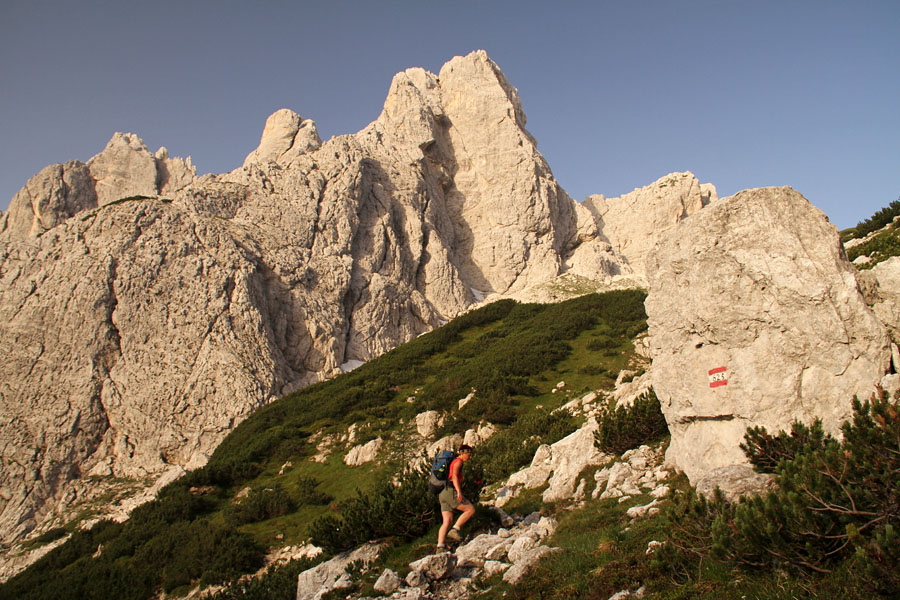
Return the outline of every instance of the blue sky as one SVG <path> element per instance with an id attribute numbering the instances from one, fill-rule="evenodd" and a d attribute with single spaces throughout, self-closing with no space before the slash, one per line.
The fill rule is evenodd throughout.
<path id="1" fill-rule="evenodd" d="M 900 196 L 900 1 L 675 1 L 633 0 L 573 2 L 434 0 L 401 1 L 245 2 L 186 0 L 175 2 L 0 0 L 0 210 L 32 175 L 50 163 L 86 159 L 101 151 L 114 131 L 136 132 L 153 151 L 165 145 L 172 156 L 191 156 L 200 173 L 232 171 L 257 144 L 267 115 L 284 106 L 316 121 L 322 138 L 358 131 L 378 116 L 393 74 L 415 65 L 437 72 L 448 59 L 483 47 L 519 91 L 531 130 L 559 182 L 577 201 L 594 192 L 616 197 L 674 171 L 688 170 L 716 185 L 721 197 L 750 187 L 792 185 L 841 228 L 852 226 Z"/>

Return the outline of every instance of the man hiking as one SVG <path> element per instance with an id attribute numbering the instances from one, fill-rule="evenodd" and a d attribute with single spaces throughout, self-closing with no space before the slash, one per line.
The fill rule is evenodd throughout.
<path id="1" fill-rule="evenodd" d="M 461 541 L 460 528 L 475 514 L 475 508 L 462 494 L 462 465 L 472 457 L 472 447 L 464 444 L 459 449 L 457 458 L 452 461 L 449 470 L 448 483 L 438 496 L 443 522 L 439 530 L 437 548 L 441 549 L 445 547 L 446 538 L 456 542 Z M 450 528 L 454 510 L 462 511 L 454 526 Z"/>

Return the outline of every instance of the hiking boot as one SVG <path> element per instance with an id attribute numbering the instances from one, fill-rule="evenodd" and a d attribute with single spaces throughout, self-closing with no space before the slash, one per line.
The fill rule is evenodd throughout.
<path id="1" fill-rule="evenodd" d="M 448 539 L 458 542 L 462 540 L 462 537 L 459 532 L 456 528 L 453 528 L 448 531 L 447 536 Z"/>

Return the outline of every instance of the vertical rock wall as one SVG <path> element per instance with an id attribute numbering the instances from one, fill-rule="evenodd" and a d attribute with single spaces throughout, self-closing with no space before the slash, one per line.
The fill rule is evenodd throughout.
<path id="1" fill-rule="evenodd" d="M 891 365 L 887 330 L 866 306 L 857 285 L 853 269 L 842 250 L 836 229 L 819 210 L 791 188 L 751 189 L 715 203 L 689 217 L 662 237 L 648 261 L 649 294 L 646 302 L 653 364 L 653 383 L 673 437 L 666 458 L 685 472 L 693 482 L 715 468 L 747 461 L 738 446 L 748 425 L 763 425 L 772 432 L 788 428 L 795 418 L 808 423 L 818 416 L 831 433 L 849 416 L 852 397 L 868 398 Z"/>

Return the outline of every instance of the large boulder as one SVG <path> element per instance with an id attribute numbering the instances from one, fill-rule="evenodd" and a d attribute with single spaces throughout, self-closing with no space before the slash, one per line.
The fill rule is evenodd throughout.
<path id="1" fill-rule="evenodd" d="M 738 446 L 748 426 L 762 425 L 772 432 L 789 428 L 792 421 L 822 419 L 827 431 L 835 433 L 850 414 L 852 397 L 868 398 L 890 365 L 888 333 L 862 300 L 852 267 L 843 253 L 836 228 L 799 193 L 788 187 L 747 190 L 702 209 L 665 234 L 648 261 L 649 294 L 646 301 L 653 366 L 651 378 L 673 437 L 666 458 L 695 482 L 711 469 L 747 461 Z"/>
<path id="2" fill-rule="evenodd" d="M 303 572 L 298 575 L 298 580 L 296 600 L 319 600 L 325 595 L 337 590 L 346 589 L 352 585 L 345 569 L 351 564 L 360 562 L 367 565 L 376 560 L 383 546 L 378 544 L 368 543 L 353 550 L 341 553 L 331 559 Z"/>
<path id="3" fill-rule="evenodd" d="M 552 445 L 541 445 L 536 451 L 530 466 L 511 475 L 507 481 L 506 488 L 514 490 L 518 488 L 531 489 L 549 484 L 542 497 L 544 502 L 556 502 L 573 498 L 580 475 L 587 467 L 599 465 L 609 460 L 609 456 L 597 449 L 594 434 L 600 428 L 595 418 L 590 417 L 582 427 Z M 498 507 L 516 493 L 507 491 L 499 500 Z"/>

